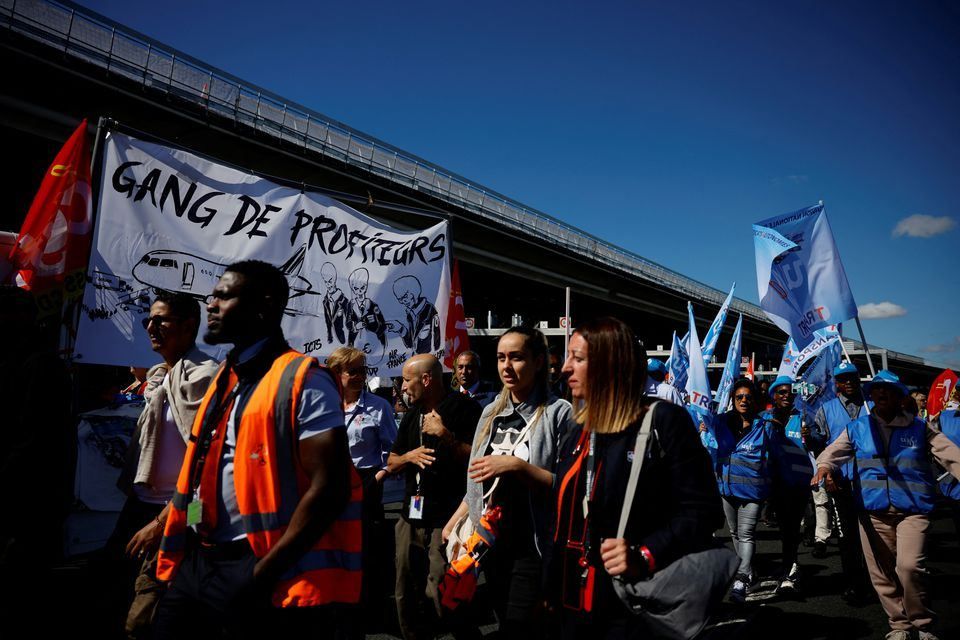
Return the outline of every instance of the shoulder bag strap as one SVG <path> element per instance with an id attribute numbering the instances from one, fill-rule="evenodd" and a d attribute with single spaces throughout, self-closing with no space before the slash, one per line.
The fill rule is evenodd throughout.
<path id="1" fill-rule="evenodd" d="M 638 433 L 634 450 L 634 457 L 632 462 L 617 532 L 617 538 L 623 538 L 629 517 L 637 486 L 639 476 L 643 462 L 646 456 L 646 451 L 653 421 L 653 413 L 660 401 L 656 401 L 649 406 L 644 416 L 640 429 Z"/>

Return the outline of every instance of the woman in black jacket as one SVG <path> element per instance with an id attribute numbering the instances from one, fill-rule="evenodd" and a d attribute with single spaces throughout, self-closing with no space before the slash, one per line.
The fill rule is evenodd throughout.
<path id="1" fill-rule="evenodd" d="M 618 319 L 600 318 L 578 328 L 571 339 L 564 369 L 577 412 L 575 425 L 569 429 L 560 445 L 555 489 L 554 544 L 547 571 L 551 605 L 559 612 L 563 638 L 639 638 L 648 635 L 640 619 L 629 612 L 613 590 L 612 577 L 619 576 L 635 581 L 651 575 L 683 555 L 710 546 L 713 532 L 723 523 L 720 499 L 709 456 L 700 443 L 688 412 L 664 401 L 657 405 L 653 427 L 624 538 L 615 539 L 639 426 L 652 400 L 644 396 L 646 353 L 629 328 Z"/>

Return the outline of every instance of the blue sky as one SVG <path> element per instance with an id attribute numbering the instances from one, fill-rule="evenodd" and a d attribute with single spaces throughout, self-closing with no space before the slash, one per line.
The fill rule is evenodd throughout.
<path id="1" fill-rule="evenodd" d="M 960 367 L 960 178 L 960 8 L 956 3 L 854 2 L 507 2 L 463 3 L 441 2 L 181 2 L 90 1 L 83 4 L 164 43 L 386 141 L 721 290 L 737 280 L 739 296 L 757 302 L 751 223 L 824 200 L 857 303 L 884 317 L 862 320 L 869 342 Z"/>

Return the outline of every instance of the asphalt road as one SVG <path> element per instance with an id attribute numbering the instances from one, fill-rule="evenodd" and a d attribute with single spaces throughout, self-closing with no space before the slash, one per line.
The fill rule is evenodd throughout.
<path id="1" fill-rule="evenodd" d="M 801 581 L 799 596 L 789 599 L 770 598 L 758 600 L 739 606 L 726 601 L 721 604 L 714 618 L 709 640 L 757 639 L 794 640 L 841 640 L 867 638 L 883 638 L 889 630 L 886 616 L 875 597 L 861 606 L 850 606 L 840 596 L 844 587 L 836 539 L 830 539 L 827 558 L 817 560 L 811 556 L 811 548 L 800 546 Z M 931 574 L 930 587 L 933 608 L 940 616 L 937 634 L 941 640 L 960 640 L 960 538 L 947 511 L 934 513 L 932 533 L 928 542 L 928 565 Z M 780 544 L 777 529 L 761 525 L 757 531 L 758 547 L 754 562 L 756 571 L 770 580 L 780 572 L 779 559 Z M 367 639 L 385 640 L 399 637 L 392 614 L 393 599 L 387 594 L 384 599 L 384 621 L 390 620 L 374 629 Z M 495 620 L 481 620 L 478 625 L 485 636 L 496 632 Z M 716 534 L 729 543 L 727 531 Z M 396 517 L 395 511 L 387 516 Z"/>
<path id="2" fill-rule="evenodd" d="M 723 602 L 714 618 L 715 625 L 708 640 L 760 639 L 799 640 L 882 638 L 888 630 L 886 617 L 876 600 L 859 607 L 850 606 L 839 597 L 843 589 L 840 564 L 835 540 L 831 540 L 828 556 L 820 561 L 811 557 L 810 548 L 800 547 L 802 578 L 800 596 L 790 600 L 768 599 L 737 606 Z M 54 570 L 40 581 L 41 587 L 35 588 L 33 602 L 40 612 L 0 611 L 0 638 L 34 638 L 42 630 L 45 635 L 81 635 L 94 638 L 117 638 L 109 629 L 104 613 L 105 595 L 98 587 L 88 558 L 77 558 Z M 933 608 L 940 616 L 939 637 L 943 640 L 960 639 L 960 541 L 948 511 L 936 513 L 928 547 Z M 378 610 L 367 616 L 369 637 L 379 640 L 398 638 L 392 582 L 393 552 L 392 527 L 387 526 L 377 546 L 379 565 L 386 570 L 380 579 Z M 761 526 L 758 532 L 758 550 L 754 565 L 761 576 L 779 574 L 779 543 L 776 529 Z M 493 617 L 477 622 L 482 635 L 489 636 L 497 631 Z M 390 504 L 387 517 L 395 521 L 400 504 Z M 398 486 L 390 489 L 391 498 L 401 492 Z M 17 589 L 17 585 L 7 583 L 1 586 Z M 483 603 L 483 586 L 477 598 Z"/>

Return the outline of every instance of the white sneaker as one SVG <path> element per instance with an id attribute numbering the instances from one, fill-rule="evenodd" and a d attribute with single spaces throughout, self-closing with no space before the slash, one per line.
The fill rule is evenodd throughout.
<path id="1" fill-rule="evenodd" d="M 939 637 L 934 634 L 930 632 L 921 630 L 918 635 L 919 640 L 939 640 Z"/>
<path id="2" fill-rule="evenodd" d="M 885 635 L 885 640 L 912 640 L 912 636 L 910 632 L 905 630 L 893 630 Z"/>

